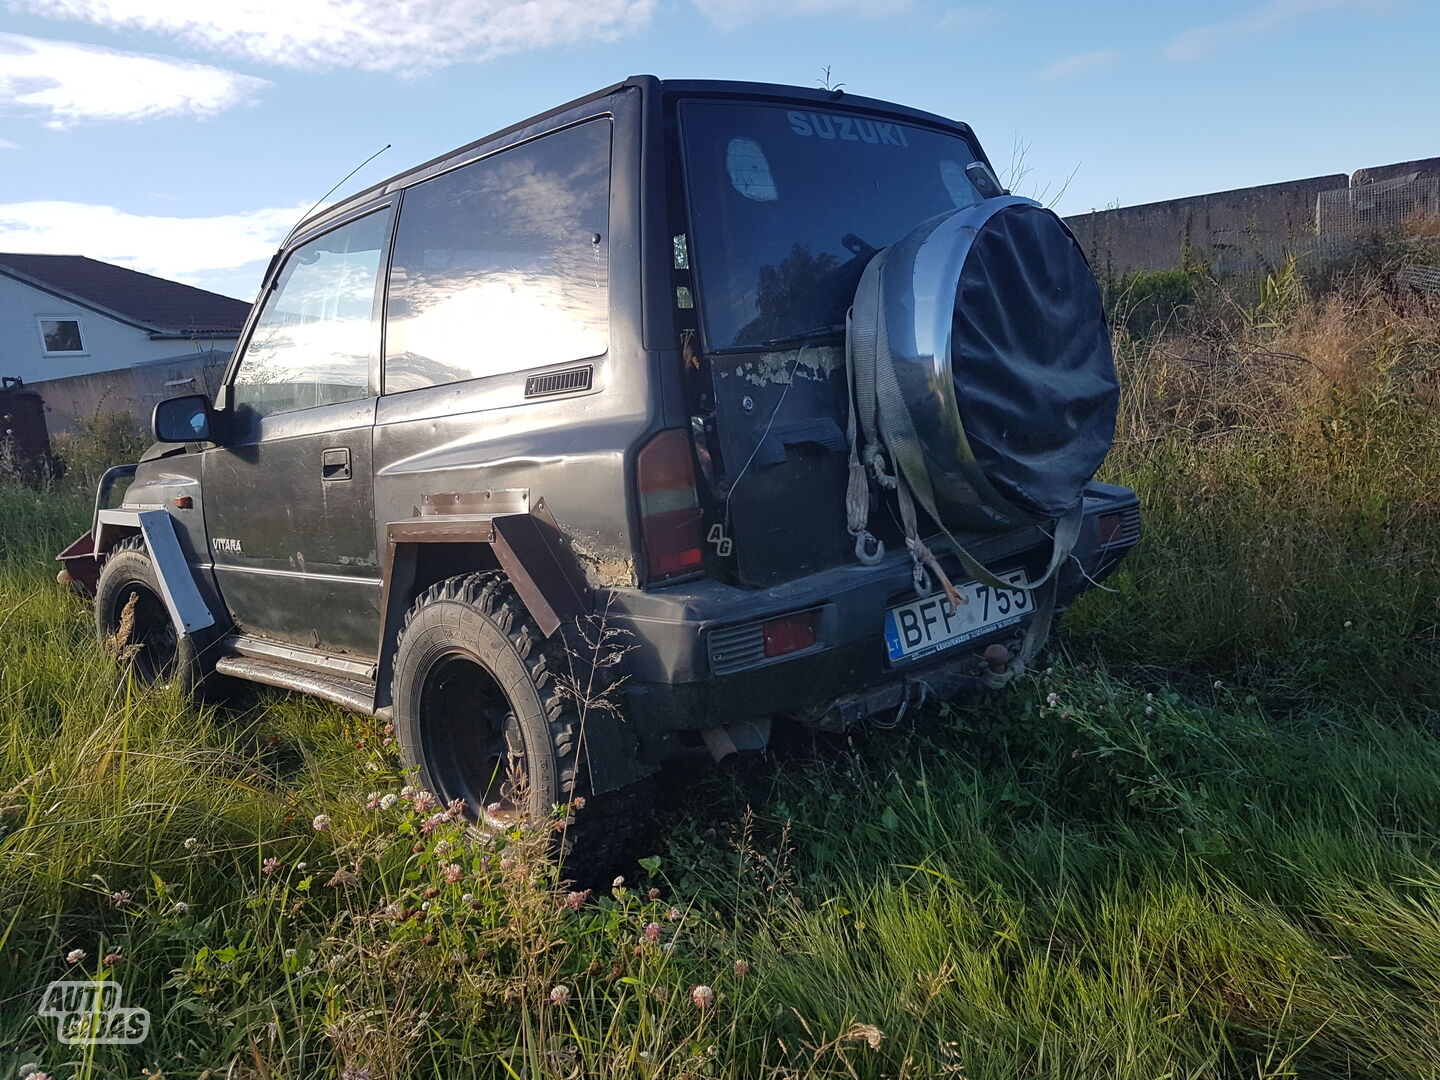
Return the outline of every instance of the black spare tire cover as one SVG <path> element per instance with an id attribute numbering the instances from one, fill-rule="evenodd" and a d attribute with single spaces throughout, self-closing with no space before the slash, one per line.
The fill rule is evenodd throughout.
<path id="1" fill-rule="evenodd" d="M 1029 199 L 1005 196 L 931 219 L 873 259 L 857 292 L 856 312 L 875 311 L 882 362 L 891 362 L 923 454 L 943 523 L 954 529 L 988 521 L 1000 525 L 1063 517 L 1075 509 L 1113 441 L 1119 388 L 1099 289 L 1078 242 L 1055 214 Z M 861 302 L 867 288 L 875 290 L 868 306 Z"/>

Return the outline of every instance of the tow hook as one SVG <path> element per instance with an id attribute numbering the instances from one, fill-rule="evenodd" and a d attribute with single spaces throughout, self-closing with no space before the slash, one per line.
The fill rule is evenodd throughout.
<path id="1" fill-rule="evenodd" d="M 995 643 L 985 649 L 981 657 L 992 673 L 998 676 L 1004 674 L 1013 657 L 1009 649 L 1001 643 Z"/>

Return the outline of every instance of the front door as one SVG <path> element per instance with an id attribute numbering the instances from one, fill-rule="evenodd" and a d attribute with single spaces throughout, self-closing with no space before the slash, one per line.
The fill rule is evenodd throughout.
<path id="1" fill-rule="evenodd" d="M 203 477 L 207 526 L 217 583 L 240 631 L 269 640 L 337 653 L 373 656 L 378 635 L 381 574 L 375 539 L 371 451 L 379 338 L 379 274 L 384 265 L 390 226 L 390 209 L 381 207 L 307 241 L 288 253 L 269 289 L 241 357 L 230 370 L 222 444 L 205 452 Z"/>

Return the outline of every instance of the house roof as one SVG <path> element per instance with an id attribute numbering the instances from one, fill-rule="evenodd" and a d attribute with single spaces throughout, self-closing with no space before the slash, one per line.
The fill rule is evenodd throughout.
<path id="1" fill-rule="evenodd" d="M 185 336 L 195 333 L 238 335 L 251 306 L 246 302 L 83 256 L 0 253 L 0 273 L 81 305 L 121 319 L 160 337 Z"/>

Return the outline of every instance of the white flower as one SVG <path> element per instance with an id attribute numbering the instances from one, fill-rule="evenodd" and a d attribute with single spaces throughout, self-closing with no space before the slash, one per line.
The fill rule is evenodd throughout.
<path id="1" fill-rule="evenodd" d="M 551 1003 L 557 1006 L 565 1006 L 570 1000 L 571 996 L 569 988 L 563 984 L 559 984 L 552 988 L 549 995 Z"/>
<path id="2" fill-rule="evenodd" d="M 318 832 L 327 830 L 331 824 L 331 819 L 329 815 L 323 813 L 315 816 L 312 822 L 313 829 Z"/>
<path id="3" fill-rule="evenodd" d="M 193 850 L 199 846 L 200 842 L 198 838 L 193 836 L 186 839 L 183 843 L 183 847 L 187 850 Z"/>
<path id="4" fill-rule="evenodd" d="M 612 888 L 622 888 L 625 884 L 625 879 L 623 875 L 615 878 L 612 883 Z"/>
<path id="5" fill-rule="evenodd" d="M 84 961 L 88 955 L 86 951 L 76 948 L 67 953 L 65 958 L 66 962 L 73 965 Z"/>
<path id="6" fill-rule="evenodd" d="M 183 915 L 187 913 L 189 909 L 189 905 L 185 902 L 181 901 L 176 901 L 172 908 L 172 912 L 177 915 Z"/>
<path id="7" fill-rule="evenodd" d="M 1353 629 L 1353 622 L 1350 620 L 1345 620 L 1344 625 L 1343 623 L 1344 629 Z"/>
<path id="8" fill-rule="evenodd" d="M 1058 693 L 1051 692 L 1046 699 L 1046 703 L 1051 707 L 1056 707 L 1060 705 L 1061 699 Z"/>
<path id="9" fill-rule="evenodd" d="M 705 1010 L 711 1008 L 715 1002 L 715 993 L 711 987 L 704 985 L 697 985 L 691 991 L 691 998 L 698 1009 Z"/>
<path id="10" fill-rule="evenodd" d="M 380 767 L 379 764 L 373 761 L 366 761 L 365 766 L 367 771 L 375 772 L 379 771 Z"/>
<path id="11" fill-rule="evenodd" d="M 1213 684 L 1213 689 L 1218 691 L 1223 689 L 1225 684 L 1220 680 L 1215 680 Z"/>
<path id="12" fill-rule="evenodd" d="M 413 797 L 416 793 L 416 788 L 411 785 L 405 785 L 400 792 L 400 797 L 407 799 Z"/>
<path id="13" fill-rule="evenodd" d="M 302 872 L 306 870 L 308 865 L 305 861 L 301 861 L 296 863 L 295 870 Z"/>
<path id="14" fill-rule="evenodd" d="M 387 793 L 381 797 L 379 803 L 381 810 L 390 810 L 396 803 L 399 797 L 394 793 Z"/>
<path id="15" fill-rule="evenodd" d="M 296 956 L 296 948 L 288 948 L 284 950 L 284 954 L 285 958 L 292 958 Z"/>
<path id="16" fill-rule="evenodd" d="M 1147 706 L 1144 711 L 1144 712 L 1147 717 L 1151 717 L 1155 716 L 1155 711 L 1153 707 Z"/>

